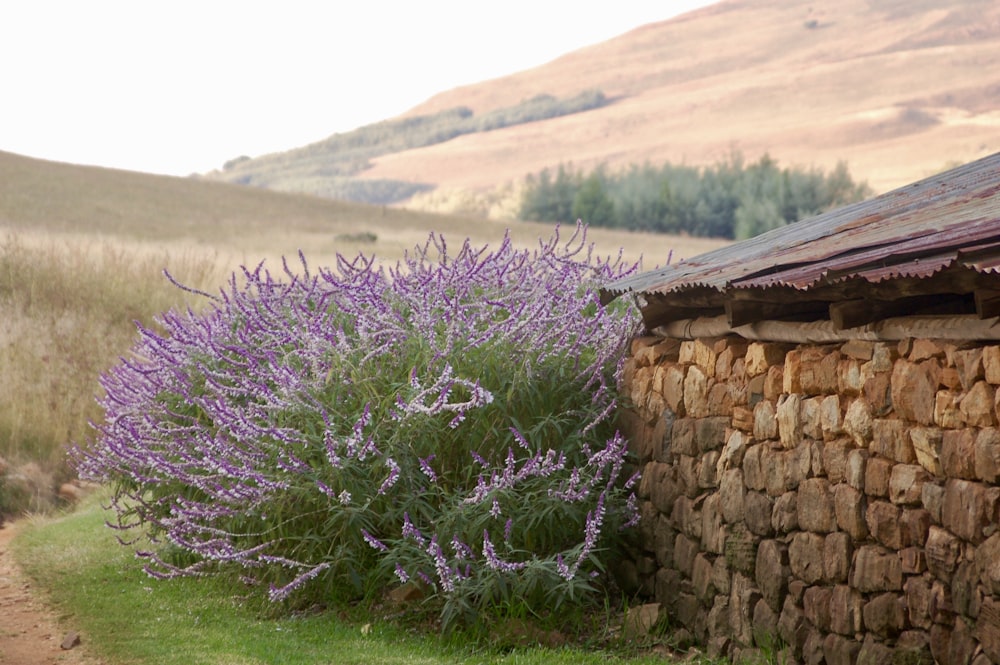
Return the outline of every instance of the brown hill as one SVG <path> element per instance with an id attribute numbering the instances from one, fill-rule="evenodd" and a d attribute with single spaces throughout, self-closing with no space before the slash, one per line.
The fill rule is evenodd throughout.
<path id="1" fill-rule="evenodd" d="M 545 93 L 564 99 L 587 89 L 599 89 L 613 101 L 602 108 L 488 132 L 464 134 L 447 142 L 377 157 L 361 177 L 432 183 L 443 189 L 487 190 L 561 163 L 588 168 L 604 162 L 613 167 L 647 161 L 702 165 L 715 163 L 737 150 L 750 160 L 767 152 L 783 165 L 830 168 L 845 159 L 855 180 L 866 180 L 878 193 L 913 181 L 946 167 L 1000 150 L 1000 4 L 993 0 L 845 0 L 833 4 L 808 0 L 724 0 L 715 5 L 666 21 L 645 26 L 611 40 L 585 48 L 533 69 L 439 94 L 406 115 L 413 116 L 464 105 L 479 115 Z"/>
<path id="2" fill-rule="evenodd" d="M 207 181 L 53 162 L 0 151 L 0 249 L 11 233 L 23 239 L 68 239 L 83 249 L 106 240 L 132 251 L 165 250 L 177 259 L 191 252 L 210 254 L 226 270 L 263 260 L 276 261 L 303 251 L 313 265 L 332 266 L 338 253 L 353 257 L 359 252 L 392 262 L 425 241 L 431 231 L 443 234 L 453 245 L 468 237 L 476 245 L 497 244 L 508 230 L 515 244 L 531 247 L 552 234 L 554 225 L 523 222 L 499 223 L 476 218 L 395 209 Z M 686 258 L 722 246 L 726 241 L 594 228 L 587 234 L 599 255 L 615 254 L 622 248 L 627 259 L 634 261 L 644 258 L 646 268 L 663 263 L 667 257 Z"/>

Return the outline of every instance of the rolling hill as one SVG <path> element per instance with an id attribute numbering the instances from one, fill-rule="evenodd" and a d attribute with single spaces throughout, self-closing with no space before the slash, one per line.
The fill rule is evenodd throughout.
<path id="1" fill-rule="evenodd" d="M 501 223 L 475 218 L 388 208 L 216 182 L 46 161 L 0 151 L 0 244 L 11 233 L 21 239 L 66 240 L 84 249 L 107 241 L 131 251 L 164 250 L 176 258 L 193 252 L 212 256 L 223 270 L 294 256 L 302 249 L 312 266 L 333 266 L 337 253 L 352 257 L 360 252 L 392 263 L 405 253 L 426 242 L 431 231 L 443 234 L 452 245 L 468 238 L 477 246 L 498 243 L 507 230 L 516 244 L 530 247 L 553 233 L 552 225 L 523 222 Z M 728 243 L 719 240 L 593 229 L 587 235 L 600 255 L 616 254 L 622 248 L 627 259 L 636 261 L 643 257 L 646 268 L 663 262 L 672 253 L 673 259 L 686 258 Z"/>
<path id="2" fill-rule="evenodd" d="M 833 4 L 805 0 L 723 0 L 714 5 L 667 21 L 648 25 L 526 71 L 440 93 L 400 117 L 376 126 L 383 133 L 457 111 L 463 115 L 461 130 L 410 143 L 396 139 L 367 152 L 355 152 L 351 168 L 337 174 L 363 190 L 393 189 L 409 207 L 474 212 L 508 218 L 516 207 L 517 185 L 526 175 L 567 162 L 586 170 L 602 163 L 614 168 L 646 162 L 711 165 L 737 151 L 752 160 L 767 152 L 782 165 L 830 169 L 845 160 L 853 177 L 882 192 L 1000 149 L 1000 5 L 993 0 L 846 0 Z M 345 141 L 363 138 L 365 132 L 335 135 L 315 144 L 256 159 L 244 159 L 206 177 L 323 194 L 330 181 L 331 165 L 343 159 Z M 601 104 L 484 129 L 471 121 L 498 114 L 512 116 L 536 99 L 568 103 L 589 91 L 601 94 Z"/>

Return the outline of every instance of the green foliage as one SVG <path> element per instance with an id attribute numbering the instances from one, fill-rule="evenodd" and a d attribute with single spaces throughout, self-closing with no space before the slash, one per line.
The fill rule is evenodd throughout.
<path id="1" fill-rule="evenodd" d="M 608 101 L 601 91 L 591 90 L 563 100 L 546 94 L 538 95 L 513 106 L 496 109 L 477 118 L 468 107 L 457 107 L 432 114 L 384 121 L 332 136 L 322 141 L 291 151 L 250 159 L 242 156 L 228 161 L 223 168 L 225 179 L 239 184 L 315 194 L 321 196 L 374 204 L 388 204 L 403 200 L 429 188 L 426 184 L 359 180 L 352 177 L 369 167 L 371 160 L 383 155 L 438 144 L 465 134 L 495 130 L 511 126 L 582 112 L 602 106 Z"/>
<path id="2" fill-rule="evenodd" d="M 666 164 L 661 167 L 633 165 L 612 175 L 603 166 L 588 174 L 560 164 L 554 178 L 548 169 L 528 177 L 523 197 L 520 216 L 531 221 L 564 221 L 579 219 L 591 225 L 707 237 L 745 239 L 836 207 L 861 200 L 872 194 L 867 185 L 854 183 L 843 161 L 828 174 L 819 169 L 779 168 L 776 161 L 766 154 L 755 163 L 745 164 L 741 155 L 735 153 L 726 160 L 704 169 Z"/>
<path id="3" fill-rule="evenodd" d="M 13 542 L 13 556 L 63 616 L 72 616 L 73 627 L 85 635 L 87 651 L 102 662 L 141 665 L 187 665 L 194 663 L 313 665 L 323 663 L 379 665 L 418 663 L 425 665 L 469 665 L 487 663 L 498 665 L 605 665 L 609 663 L 653 665 L 664 663 L 658 654 L 633 659 L 612 651 L 587 651 L 577 648 L 497 647 L 452 636 L 417 635 L 378 616 L 350 609 L 342 612 L 305 612 L 291 616 L 265 617 L 236 600 L 246 590 L 221 578 L 191 578 L 162 582 L 148 577 L 134 564 L 131 553 L 117 544 L 114 534 L 103 527 L 107 514 L 99 506 L 110 497 L 100 495 L 89 498 L 79 510 L 59 518 L 31 520 Z"/>

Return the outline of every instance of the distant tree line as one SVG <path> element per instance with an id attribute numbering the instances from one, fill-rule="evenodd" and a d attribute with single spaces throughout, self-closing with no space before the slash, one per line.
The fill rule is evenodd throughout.
<path id="1" fill-rule="evenodd" d="M 589 225 L 708 237 L 744 239 L 848 203 L 863 200 L 873 193 L 866 183 L 855 183 L 842 161 L 828 174 L 817 168 L 780 168 L 775 160 L 765 154 L 757 162 L 746 164 L 741 154 L 735 153 L 727 159 L 709 167 L 634 165 L 612 174 L 604 165 L 587 174 L 562 164 L 553 172 L 546 170 L 528 177 L 520 212 L 521 219 L 536 221 L 569 222 L 581 219 Z"/>

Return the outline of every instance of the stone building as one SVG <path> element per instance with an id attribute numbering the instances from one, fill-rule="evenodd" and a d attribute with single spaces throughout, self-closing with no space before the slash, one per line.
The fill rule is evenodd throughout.
<path id="1" fill-rule="evenodd" d="M 665 268 L 647 272 L 610 285 L 604 296 L 638 298 L 645 325 L 645 335 L 633 341 L 622 380 L 630 403 L 621 420 L 642 468 L 640 545 L 625 577 L 669 616 L 671 624 L 714 653 L 739 659 L 778 642 L 797 663 L 1000 663 L 1000 318 L 1000 153 L 903 188 Z"/>

